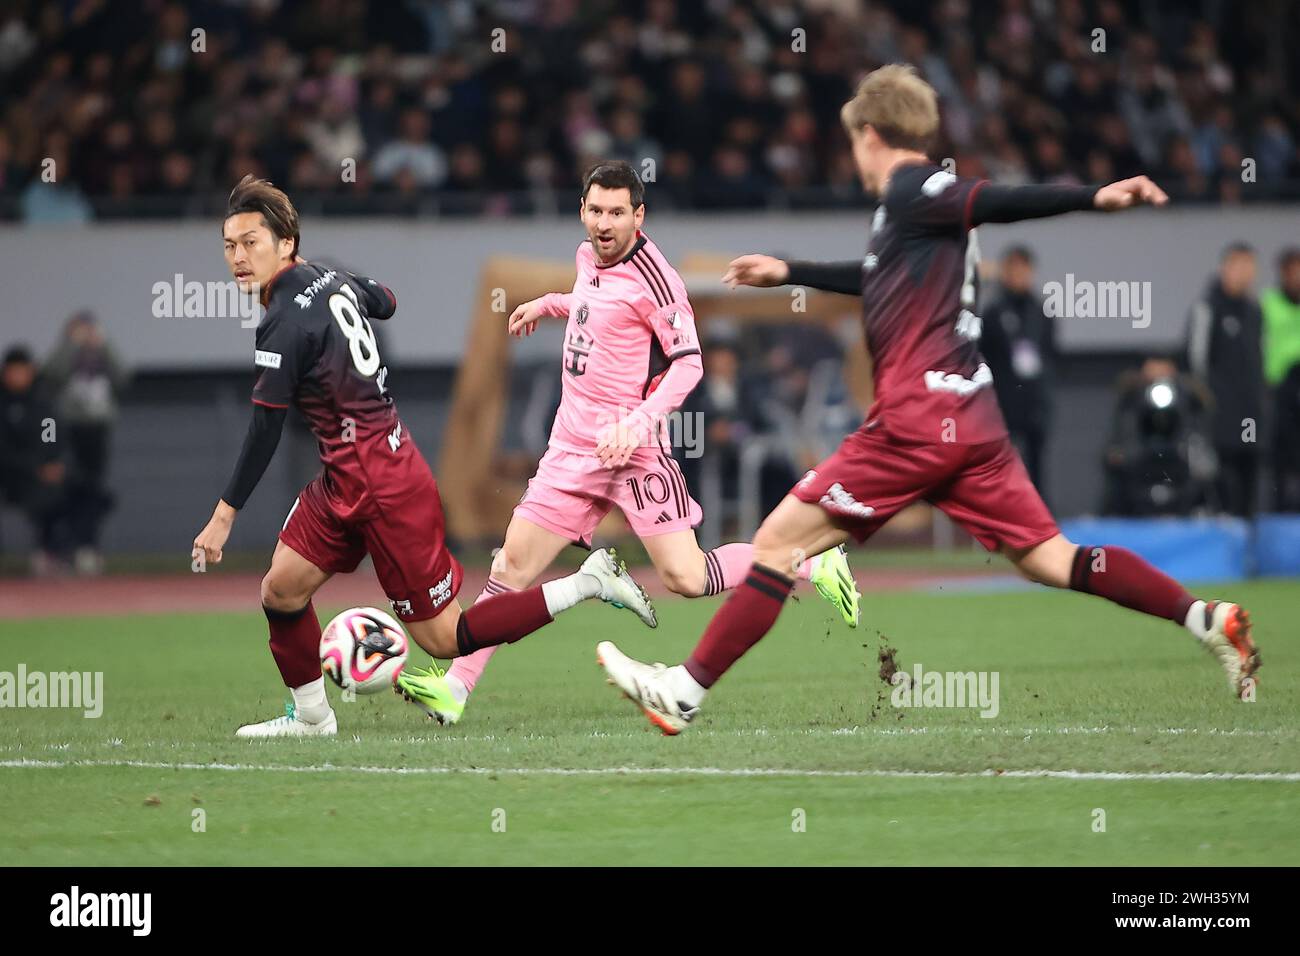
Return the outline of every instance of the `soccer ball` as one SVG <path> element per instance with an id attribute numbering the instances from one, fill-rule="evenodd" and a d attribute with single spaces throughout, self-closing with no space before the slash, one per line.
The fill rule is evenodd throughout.
<path id="1" fill-rule="evenodd" d="M 368 694 L 388 689 L 396 675 L 405 665 L 408 654 L 408 638 L 401 625 L 388 614 L 375 608 L 357 607 L 343 612 L 330 621 L 323 631 L 320 645 L 321 671 L 344 691 L 352 690 L 358 694 Z"/>

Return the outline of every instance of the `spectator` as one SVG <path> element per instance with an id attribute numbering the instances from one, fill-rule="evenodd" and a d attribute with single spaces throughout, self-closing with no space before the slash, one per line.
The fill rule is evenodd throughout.
<path id="1" fill-rule="evenodd" d="M 1274 388 L 1275 434 L 1274 453 L 1275 505 L 1279 511 L 1300 511 L 1300 247 L 1289 247 L 1280 255 L 1278 265 L 1278 287 L 1266 291 L 1261 300 L 1264 328 L 1264 364 L 1267 383 Z"/>
<path id="2" fill-rule="evenodd" d="M 29 349 L 21 345 L 11 347 L 0 362 L 0 497 L 22 510 L 33 525 L 36 546 L 31 556 L 32 573 L 42 577 L 54 571 L 61 546 L 61 532 L 64 515 L 64 466 L 59 459 L 58 434 L 52 408 L 36 390 L 37 369 Z"/>
<path id="3" fill-rule="evenodd" d="M 401 115 L 401 138 L 387 144 L 379 150 L 374 159 L 374 177 L 380 184 L 408 183 L 417 188 L 428 188 L 440 185 L 447 176 L 447 164 L 444 155 L 430 140 L 429 118 L 421 110 L 409 109 Z"/>
<path id="4" fill-rule="evenodd" d="M 989 365 L 1000 405 L 1012 437 L 1040 494 L 1044 494 L 1043 463 L 1045 442 L 1051 426 L 1051 397 L 1048 385 L 1057 356 L 1055 323 L 1044 311 L 1041 297 L 1036 289 L 1033 254 L 1024 246 L 1013 246 L 1004 253 L 1000 263 L 998 296 L 986 307 L 981 309 L 983 324 L 981 351 Z"/>
<path id="5" fill-rule="evenodd" d="M 696 5 L 660 0 L 634 12 L 611 0 L 556 4 L 512 3 L 504 51 L 489 54 L 482 49 L 480 5 L 358 2 L 227 3 L 214 21 L 199 0 L 172 0 L 155 10 L 148 4 L 80 3 L 75 16 L 60 16 L 56 4 L 20 3 L 0 32 L 5 97 L 0 116 L 0 193 L 32 220 L 53 221 L 127 212 L 133 198 L 147 195 L 173 216 L 193 207 L 184 191 L 222 195 L 246 171 L 268 174 L 314 192 L 354 195 L 369 181 L 404 191 L 463 191 L 464 176 L 447 181 L 445 156 L 464 143 L 479 149 L 483 193 L 563 187 L 588 155 L 623 155 L 687 169 L 694 181 L 671 183 L 672 201 L 718 205 L 719 180 L 741 191 L 728 207 L 810 200 L 861 202 L 836 113 L 861 71 L 897 58 L 913 62 L 941 92 L 947 105 L 941 155 L 962 156 L 961 169 L 987 169 L 1009 182 L 1033 175 L 1060 183 L 1120 178 L 1166 166 L 1164 186 L 1175 196 L 1233 202 L 1244 197 L 1238 163 L 1247 153 L 1259 163 L 1256 195 L 1293 188 L 1300 118 L 1280 81 L 1251 58 L 1257 49 L 1295 47 L 1294 21 L 1241 17 L 1231 4 L 1200 5 L 1190 12 L 1173 5 L 1034 3 L 978 4 L 794 0 L 775 6 L 752 0 Z M 194 57 L 187 27 L 205 22 L 207 54 Z M 1103 57 L 1087 49 L 1091 27 L 1103 27 L 1110 47 Z M 806 55 L 791 44 L 792 23 L 808 29 Z M 39 178 L 45 158 L 60 158 L 56 182 Z M 356 180 L 339 175 L 346 159 L 357 159 Z"/>
<path id="6" fill-rule="evenodd" d="M 1255 510 L 1264 387 L 1261 341 L 1262 314 L 1252 291 L 1256 276 L 1256 254 L 1250 246 L 1240 242 L 1231 244 L 1223 254 L 1217 274 L 1210 282 L 1204 296 L 1191 307 L 1186 349 L 1188 369 L 1208 386 L 1215 402 L 1210 435 L 1219 461 L 1217 488 L 1219 508 L 1230 515 L 1251 516 Z"/>
<path id="7" fill-rule="evenodd" d="M 106 483 L 111 434 L 117 417 L 117 398 L 126 382 L 125 372 L 92 313 L 80 311 L 68 320 L 63 337 L 44 368 L 45 381 L 55 399 L 61 441 L 69 454 L 65 499 L 74 565 L 79 574 L 93 575 L 102 572 L 99 538 L 103 519 L 112 510 L 114 498 Z"/>

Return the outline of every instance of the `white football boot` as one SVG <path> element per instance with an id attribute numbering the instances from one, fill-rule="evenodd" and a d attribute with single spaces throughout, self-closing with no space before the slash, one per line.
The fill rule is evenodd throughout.
<path id="1" fill-rule="evenodd" d="M 1261 662 L 1259 653 L 1252 639 L 1249 613 L 1243 608 L 1233 603 L 1213 601 L 1205 604 L 1206 632 L 1201 642 L 1223 666 L 1231 691 L 1239 698 L 1247 696 Z"/>
<path id="2" fill-rule="evenodd" d="M 286 707 L 286 714 L 263 722 L 245 725 L 237 729 L 236 736 L 242 738 L 262 738 L 316 736 L 333 736 L 337 734 L 337 722 L 335 713 L 332 709 L 324 720 L 312 724 L 297 717 L 293 705 L 289 703 Z"/>
<path id="3" fill-rule="evenodd" d="M 581 565 L 580 571 L 595 578 L 600 582 L 601 590 L 599 596 L 601 600 L 614 606 L 631 610 L 647 626 L 653 628 L 657 627 L 656 613 L 644 589 L 639 586 L 627 570 L 625 563 L 619 560 L 615 549 L 597 549 Z"/>
<path id="4" fill-rule="evenodd" d="M 689 706 L 677 700 L 666 678 L 668 669 L 662 662 L 651 665 L 630 658 L 621 652 L 612 642 L 604 641 L 597 644 L 597 661 L 608 674 L 607 682 L 616 685 L 624 694 L 641 708 L 649 720 L 666 735 L 678 735 L 698 715 L 700 708 Z"/>

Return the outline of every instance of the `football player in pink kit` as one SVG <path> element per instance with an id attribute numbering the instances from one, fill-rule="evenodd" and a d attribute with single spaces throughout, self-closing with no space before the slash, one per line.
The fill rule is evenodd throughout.
<path id="1" fill-rule="evenodd" d="M 939 126 L 936 93 L 909 67 L 891 64 L 868 75 L 841 113 L 864 187 L 879 198 L 865 257 L 833 264 L 788 262 L 757 254 L 733 260 L 723 280 L 732 285 L 773 286 L 791 283 L 862 295 L 865 331 L 876 374 L 876 398 L 866 420 L 830 457 L 808 472 L 763 524 L 754 539 L 754 563 L 744 583 L 717 612 L 688 661 L 679 666 L 648 665 L 629 658 L 610 642 L 599 643 L 596 655 L 610 678 L 665 734 L 677 734 L 696 716 L 709 688 L 773 627 L 791 587 L 791 555 L 815 554 L 852 538 L 862 543 L 896 512 L 917 499 L 929 501 L 967 529 L 990 550 L 1000 550 L 1031 581 L 1095 595 L 1185 627 L 1222 665 L 1234 694 L 1245 696 L 1259 663 L 1248 616 L 1236 603 L 1197 600 L 1176 582 L 1126 548 L 1077 546 L 1062 536 L 1011 444 L 978 345 L 972 228 L 982 223 L 1003 223 L 1086 210 L 1113 211 L 1168 199 L 1146 176 L 1102 186 L 995 186 L 983 180 L 958 177 L 930 162 L 924 150 Z"/>
<path id="2" fill-rule="evenodd" d="M 693 314 L 682 279 L 641 228 L 645 216 L 643 185 L 635 170 L 623 161 L 596 164 L 584 177 L 580 215 L 589 237 L 576 252 L 577 277 L 572 292 L 549 294 L 516 307 L 508 322 L 511 335 L 530 335 L 541 318 L 567 318 L 562 364 L 563 392 L 547 450 L 514 513 L 480 599 L 531 586 L 568 544 L 590 546 L 593 530 L 612 507 L 618 507 L 643 543 L 665 586 L 687 597 L 713 595 L 737 585 L 752 562 L 752 545 L 734 542 L 704 553 L 693 534 L 703 515 L 664 439 L 666 416 L 678 408 L 704 375 Z M 859 597 L 842 550 L 833 550 L 794 569 L 835 606 L 850 626 L 856 626 Z M 445 679 L 462 702 L 468 697 L 495 648 L 486 648 L 455 661 Z"/>

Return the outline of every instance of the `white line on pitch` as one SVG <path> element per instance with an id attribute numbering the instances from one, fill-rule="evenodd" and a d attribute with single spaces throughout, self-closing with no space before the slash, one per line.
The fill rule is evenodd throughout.
<path id="1" fill-rule="evenodd" d="M 321 765 L 302 766 L 213 763 L 158 762 L 126 760 L 47 761 L 43 760 L 0 760 L 0 769 L 45 769 L 122 767 L 161 770 L 212 770 L 230 772 L 302 773 L 353 773 L 396 776 L 423 775 L 617 776 L 810 777 L 845 778 L 908 778 L 959 779 L 997 778 L 1099 781 L 1260 781 L 1300 783 L 1300 772 L 1201 772 L 1179 771 L 1155 772 L 1094 771 L 1042 769 L 961 771 L 880 770 L 867 769 L 841 770 L 762 768 L 675 767 L 562 768 L 412 767 Z"/>

